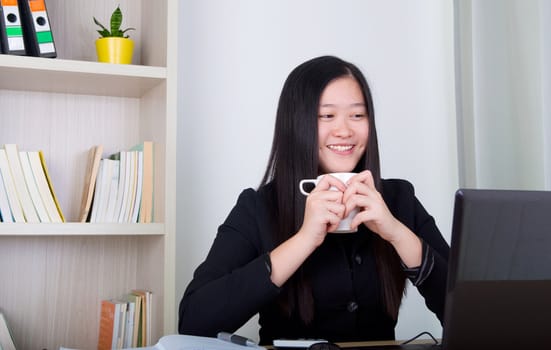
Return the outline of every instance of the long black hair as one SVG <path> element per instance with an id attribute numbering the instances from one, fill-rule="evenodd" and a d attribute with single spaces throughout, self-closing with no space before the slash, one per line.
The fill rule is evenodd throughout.
<path id="1" fill-rule="evenodd" d="M 269 184 L 273 186 L 272 228 L 274 243 L 278 245 L 287 240 L 298 231 L 303 222 L 305 203 L 305 197 L 300 194 L 298 186 L 300 180 L 306 178 L 314 178 L 319 175 L 318 130 L 318 113 L 320 97 L 325 88 L 331 81 L 344 76 L 352 76 L 359 84 L 362 91 L 368 117 L 369 127 L 368 141 L 366 151 L 353 171 L 358 172 L 369 169 L 373 176 L 376 188 L 381 192 L 380 163 L 372 97 L 369 86 L 363 74 L 354 64 L 333 56 L 321 56 L 302 63 L 293 70 L 285 81 L 278 104 L 272 148 L 266 170 L 260 186 Z M 375 253 L 382 287 L 381 294 L 388 314 L 396 320 L 405 285 L 405 276 L 401 272 L 399 259 L 396 253 L 388 243 L 375 235 Z M 297 311 L 302 319 L 307 325 L 313 318 L 313 302 L 307 274 L 303 265 L 285 285 L 281 304 L 287 315 Z"/>

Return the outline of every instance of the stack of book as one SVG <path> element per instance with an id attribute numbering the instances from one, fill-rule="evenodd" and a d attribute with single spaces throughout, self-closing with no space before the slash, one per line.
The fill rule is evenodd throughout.
<path id="1" fill-rule="evenodd" d="M 19 151 L 16 144 L 6 144 L 0 150 L 0 214 L 2 222 L 31 223 L 48 222 L 59 223 L 65 221 L 51 181 L 42 151 Z"/>
<path id="2" fill-rule="evenodd" d="M 98 341 L 98 350 L 102 350 L 119 349 L 141 347 L 151 345 L 151 325 L 152 303 L 152 292 L 145 290 L 133 290 L 123 298 L 119 299 L 102 300 L 101 305 L 99 330 Z"/>
<path id="3" fill-rule="evenodd" d="M 103 149 L 101 145 L 93 147 L 89 153 L 89 158 L 81 206 L 80 217 L 80 222 L 111 223 L 153 223 L 153 190 L 154 172 L 153 143 L 147 140 L 129 150 L 118 152 L 106 158 L 102 157 Z"/>

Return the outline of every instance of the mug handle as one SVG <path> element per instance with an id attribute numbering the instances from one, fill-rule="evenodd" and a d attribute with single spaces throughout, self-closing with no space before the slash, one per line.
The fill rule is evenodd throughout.
<path id="1" fill-rule="evenodd" d="M 299 182 L 299 188 L 302 194 L 308 196 L 309 194 L 309 192 L 305 191 L 303 187 L 304 184 L 311 183 L 315 185 L 317 185 L 317 180 L 315 179 L 304 179 Z"/>

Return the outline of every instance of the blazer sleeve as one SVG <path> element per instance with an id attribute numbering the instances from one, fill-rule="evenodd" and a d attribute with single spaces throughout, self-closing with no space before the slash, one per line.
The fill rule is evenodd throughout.
<path id="1" fill-rule="evenodd" d="M 424 299 L 427 306 L 437 317 L 441 323 L 443 322 L 446 290 L 449 250 L 449 246 L 443 237 L 437 226 L 433 217 L 429 214 L 415 195 L 413 186 L 409 182 L 402 180 L 386 180 L 389 182 L 385 187 L 385 192 L 388 198 L 389 207 L 396 217 L 413 231 L 422 241 L 427 254 L 433 261 L 431 270 L 416 287 Z"/>
<path id="2" fill-rule="evenodd" d="M 417 198 L 414 199 L 416 210 L 416 230 L 414 231 L 426 244 L 430 254 L 432 254 L 434 261 L 432 270 L 423 282 L 417 287 L 421 295 L 424 297 L 427 307 L 436 314 L 441 324 L 443 324 L 445 303 L 449 253 L 449 246 L 445 240 L 437 227 L 433 217 L 424 208 Z"/>
<path id="3" fill-rule="evenodd" d="M 258 203 L 259 199 L 256 191 L 248 189 L 241 193 L 236 204 L 223 224 L 219 226 L 217 234 L 206 258 L 195 270 L 194 275 L 181 300 L 179 307 L 179 333 L 214 337 L 219 331 L 233 332 L 239 328 L 261 309 L 263 305 L 272 300 L 279 294 L 279 288 L 271 282 L 270 276 L 269 251 L 270 247 L 267 226 L 259 212 L 264 207 Z"/>

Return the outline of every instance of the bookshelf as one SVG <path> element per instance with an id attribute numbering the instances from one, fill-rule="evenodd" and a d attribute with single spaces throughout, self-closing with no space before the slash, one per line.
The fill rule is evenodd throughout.
<path id="1" fill-rule="evenodd" d="M 100 306 L 101 299 L 120 297 L 132 289 L 140 288 L 153 290 L 153 343 L 163 335 L 176 332 L 175 264 L 174 255 L 175 227 L 177 64 L 178 0 L 139 1 L 135 0 L 46 0 L 58 57 L 54 59 L 0 55 L 0 144 L 15 143 L 22 150 L 43 150 L 54 187 L 67 222 L 60 224 L 0 224 L 0 307 L 8 319 L 18 348 L 55 350 L 62 346 L 71 348 L 92 349 L 97 347 Z M 104 144 L 104 156 L 132 146 L 144 140 L 152 140 L 155 144 L 154 224 L 94 224 L 77 222 L 84 182 L 88 149 L 94 145 Z M 94 41 L 97 37 L 93 16 L 106 21 L 119 3 L 123 13 L 123 25 L 138 29 L 129 33 L 135 42 L 133 65 L 110 65 L 96 62 Z"/>

